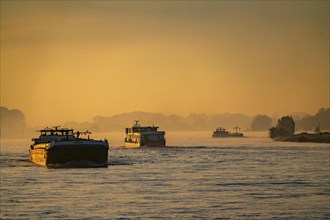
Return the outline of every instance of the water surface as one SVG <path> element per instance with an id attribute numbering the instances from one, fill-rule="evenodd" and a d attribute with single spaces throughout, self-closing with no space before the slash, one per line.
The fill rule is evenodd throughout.
<path id="1" fill-rule="evenodd" d="M 265 133 L 248 133 L 248 138 L 211 138 L 208 132 L 183 132 L 171 133 L 166 134 L 168 147 L 160 148 L 122 149 L 124 134 L 98 134 L 109 139 L 112 147 L 109 151 L 109 168 L 64 168 L 50 169 L 36 165 L 29 161 L 28 148 L 31 143 L 27 140 L 1 141 L 1 219 L 146 219 L 151 218 L 196 219 L 330 219 L 330 148 L 329 144 L 272 142 Z"/>

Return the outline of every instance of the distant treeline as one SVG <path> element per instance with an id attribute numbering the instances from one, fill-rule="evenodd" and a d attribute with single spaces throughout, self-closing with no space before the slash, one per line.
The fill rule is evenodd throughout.
<path id="1" fill-rule="evenodd" d="M 27 125 L 25 120 L 25 116 L 21 110 L 15 109 L 10 110 L 6 107 L 0 106 L 0 135 L 1 138 L 6 137 L 14 137 L 23 136 L 28 133 L 32 131 L 31 130 Z"/>
<path id="2" fill-rule="evenodd" d="M 67 122 L 62 125 L 64 127 L 72 128 L 76 130 L 89 130 L 95 132 L 111 132 L 124 131 L 125 127 L 133 126 L 134 120 L 139 120 L 141 125 L 152 125 L 159 126 L 161 130 L 170 131 L 211 131 L 220 126 L 225 128 L 230 131 L 236 126 L 240 127 L 242 131 L 250 130 L 255 131 L 266 131 L 276 123 L 278 119 L 277 117 L 270 117 L 266 115 L 247 116 L 242 114 L 214 114 L 210 115 L 204 114 L 191 114 L 187 116 L 169 115 L 169 116 L 159 113 L 154 113 L 137 111 L 135 112 L 125 113 L 112 116 L 96 116 L 89 122 L 75 122 L 71 121 Z M 33 130 L 26 125 L 24 112 L 16 109 L 10 110 L 5 107 L 0 107 L 1 111 L 1 137 L 8 137 L 25 135 Z M 330 109 L 321 108 L 315 115 L 311 115 L 303 114 L 303 117 L 296 115 L 291 115 L 295 118 L 296 130 L 313 130 L 314 127 L 320 125 L 321 130 L 330 130 L 329 121 L 330 113 Z M 58 122 L 54 121 L 54 125 L 58 125 Z"/>
<path id="3" fill-rule="evenodd" d="M 200 114 L 194 114 L 184 117 L 185 116 L 172 115 L 166 116 L 160 113 L 152 113 L 137 111 L 136 112 L 126 113 L 115 115 L 110 117 L 102 116 L 97 116 L 93 118 L 92 122 L 85 122 L 81 123 L 73 122 L 68 122 L 63 125 L 66 127 L 84 129 L 88 128 L 94 131 L 123 131 L 125 127 L 131 126 L 134 122 L 134 120 L 139 120 L 141 125 L 152 125 L 159 126 L 161 129 L 171 131 L 211 131 L 220 126 L 230 130 L 237 126 L 241 128 L 241 131 L 251 130 L 254 131 L 266 131 L 277 122 L 278 118 L 265 115 L 248 116 L 241 114 L 216 114 L 212 115 Z M 312 130 L 320 124 L 321 130 L 330 130 L 329 122 L 330 110 L 322 108 L 314 115 L 306 115 L 300 119 L 298 115 L 293 115 L 296 123 L 296 130 Z"/>
<path id="4" fill-rule="evenodd" d="M 244 130 L 249 129 L 249 128 L 253 119 L 253 117 L 240 114 L 218 114 L 214 115 L 198 114 L 192 114 L 186 117 L 176 115 L 172 115 L 166 116 L 160 113 L 153 113 L 137 111 L 135 112 L 126 113 L 115 115 L 110 117 L 102 116 L 97 116 L 93 118 L 92 122 L 85 122 L 81 123 L 73 122 L 68 122 L 64 124 L 65 127 L 82 128 L 88 128 L 94 131 L 124 131 L 124 128 L 132 126 L 135 120 L 139 120 L 141 125 L 152 125 L 159 126 L 161 130 L 172 131 L 199 131 L 212 130 L 220 126 L 224 127 L 230 130 L 236 126 L 242 127 L 240 128 Z"/>
<path id="5" fill-rule="evenodd" d="M 84 122 L 80 123 L 76 122 L 67 122 L 62 126 L 83 129 L 89 128 L 90 130 L 103 132 L 108 131 L 123 131 L 125 127 L 131 126 L 134 122 L 134 120 L 139 120 L 141 125 L 152 125 L 159 126 L 161 129 L 169 131 L 211 131 L 220 126 L 230 130 L 237 126 L 241 128 L 241 131 L 251 130 L 254 131 L 266 131 L 276 123 L 278 119 L 277 117 L 270 117 L 266 115 L 247 116 L 242 114 L 216 114 L 212 115 L 200 114 L 194 114 L 184 117 L 185 116 L 172 115 L 166 116 L 160 113 L 153 113 L 137 111 L 133 112 L 120 114 L 109 117 L 105 116 L 97 116 L 93 118 L 92 122 Z M 329 113 L 330 109 L 321 108 L 315 115 L 308 115 L 306 114 L 300 119 L 298 115 L 293 115 L 296 123 L 296 130 L 312 130 L 320 124 L 321 130 L 330 130 L 329 121 Z"/>
<path id="6" fill-rule="evenodd" d="M 330 129 L 330 108 L 321 108 L 315 115 L 311 116 L 306 116 L 299 120 L 295 120 L 296 126 L 296 130 L 304 131 L 304 130 L 308 131 L 310 130 L 314 130 L 315 127 L 320 126 L 321 131 L 329 131 Z"/>

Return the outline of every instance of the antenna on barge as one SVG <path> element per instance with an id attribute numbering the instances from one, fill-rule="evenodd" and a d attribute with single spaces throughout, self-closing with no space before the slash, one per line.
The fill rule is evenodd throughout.
<path id="1" fill-rule="evenodd" d="M 59 130 L 57 129 L 61 126 L 57 125 L 52 127 L 53 128 L 56 130 Z"/>
<path id="2" fill-rule="evenodd" d="M 135 124 L 133 125 L 136 127 L 141 126 L 138 124 L 139 120 L 134 120 Z"/>
<path id="3" fill-rule="evenodd" d="M 237 127 L 232 128 L 236 130 L 236 132 L 237 134 L 237 130 L 240 130 L 240 128 L 236 126 Z"/>

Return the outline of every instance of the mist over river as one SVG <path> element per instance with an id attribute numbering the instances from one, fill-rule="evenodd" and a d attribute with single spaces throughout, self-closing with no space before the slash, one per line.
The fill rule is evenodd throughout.
<path id="1" fill-rule="evenodd" d="M 268 138 L 266 132 L 244 132 L 246 138 L 211 138 L 212 132 L 166 132 L 167 147 L 131 149 L 123 149 L 125 133 L 114 133 L 92 134 L 91 138 L 108 138 L 110 145 L 108 163 L 108 168 L 45 168 L 29 161 L 28 149 L 31 143 L 30 139 L 1 140 L 1 219 L 157 219 L 301 219 L 330 219 L 330 144 L 275 142 Z"/>

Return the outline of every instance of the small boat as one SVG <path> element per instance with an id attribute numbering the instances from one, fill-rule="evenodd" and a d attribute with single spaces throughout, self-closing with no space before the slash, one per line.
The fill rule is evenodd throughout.
<path id="1" fill-rule="evenodd" d="M 135 124 L 130 128 L 126 128 L 125 130 L 126 134 L 125 143 L 125 147 L 130 148 L 138 148 L 142 146 L 153 146 L 151 147 L 166 146 L 165 133 L 164 131 L 158 131 L 159 127 L 151 126 L 140 126 L 138 122 L 140 121 L 136 120 L 135 119 Z"/>
<path id="2" fill-rule="evenodd" d="M 240 129 L 238 127 L 233 128 L 235 129 L 237 131 L 235 132 L 236 133 L 228 132 L 225 128 L 221 127 L 217 128 L 214 132 L 213 130 L 213 133 L 212 137 L 214 138 L 223 137 L 242 137 L 244 136 L 243 133 L 236 132 Z"/>
<path id="3" fill-rule="evenodd" d="M 89 138 L 90 131 L 82 132 L 76 131 L 75 133 L 73 129 L 60 128 L 58 126 L 51 128 L 45 128 L 36 132 L 40 132 L 40 136 L 31 140 L 35 142 L 30 147 L 29 152 L 31 162 L 48 167 L 59 167 L 63 166 L 76 167 L 107 167 L 108 163 L 108 153 L 109 145 L 107 140 L 94 140 Z M 80 135 L 88 135 L 88 138 L 81 138 Z"/>

